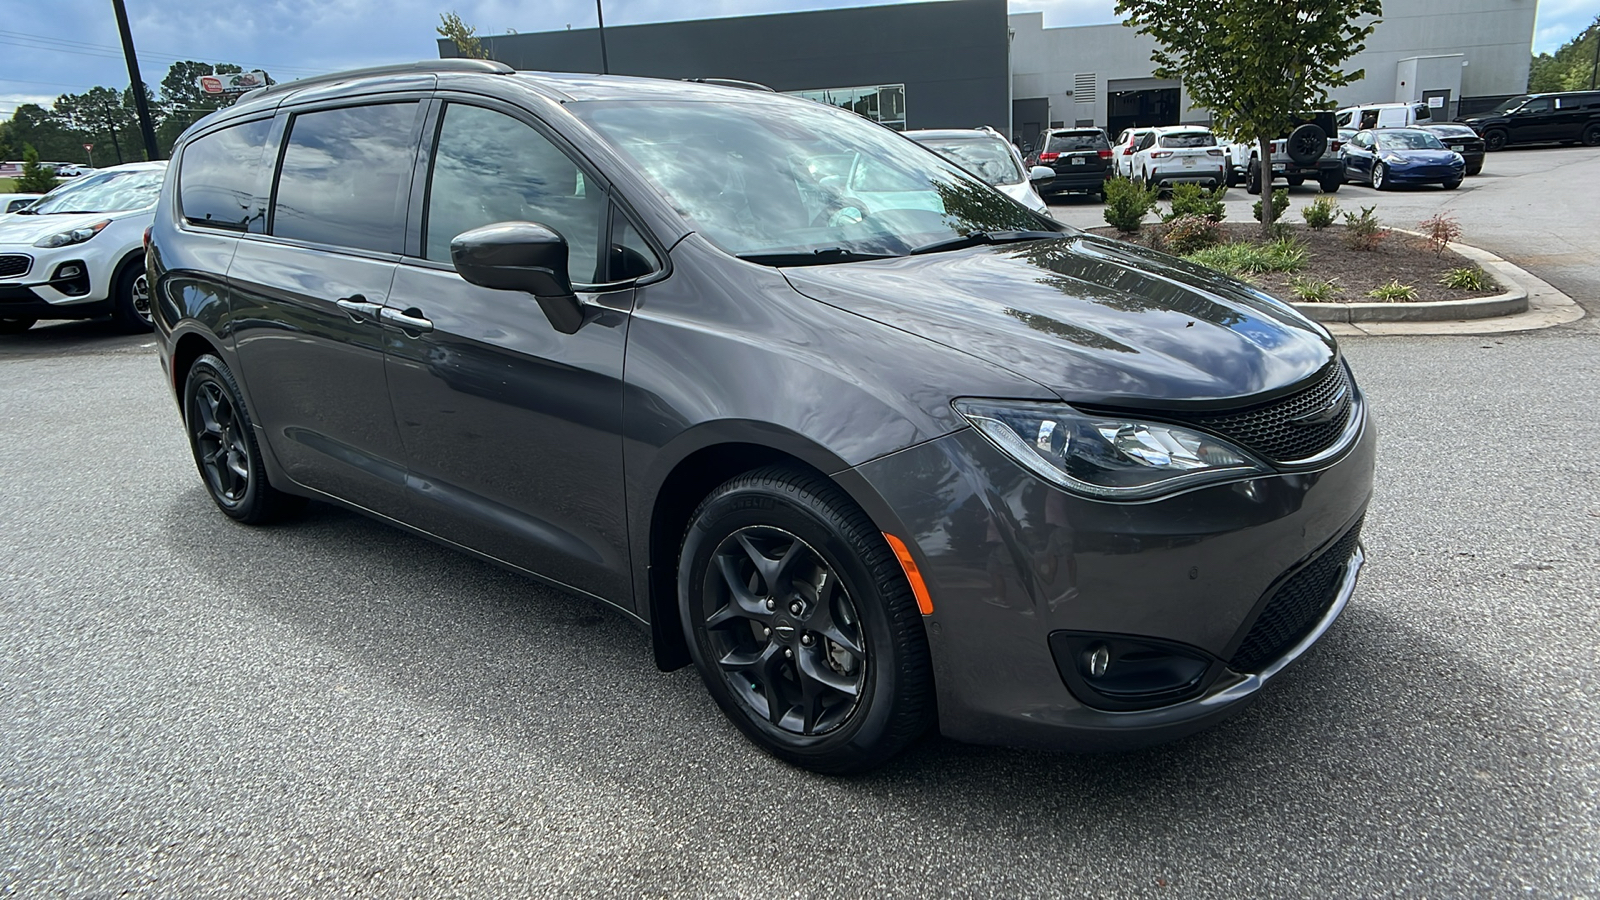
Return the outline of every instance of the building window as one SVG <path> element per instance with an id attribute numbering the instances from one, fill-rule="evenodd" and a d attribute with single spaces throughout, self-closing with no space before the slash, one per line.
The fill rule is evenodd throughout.
<path id="1" fill-rule="evenodd" d="M 906 129 L 905 98 L 905 86 L 901 84 L 887 85 L 795 91 L 787 93 L 807 99 L 849 110 L 898 131 Z"/>

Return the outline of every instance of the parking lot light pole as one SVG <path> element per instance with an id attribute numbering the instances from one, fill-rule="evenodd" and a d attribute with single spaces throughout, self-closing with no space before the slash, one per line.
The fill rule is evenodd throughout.
<path id="1" fill-rule="evenodd" d="M 602 0 L 596 0 L 599 39 L 602 62 L 602 74 L 609 74 L 609 69 L 606 44 L 604 30 L 604 25 Z M 120 0 L 115 1 L 120 3 Z"/>
<path id="2" fill-rule="evenodd" d="M 140 76 L 128 19 L 123 0 L 112 0 L 127 66 L 147 159 L 155 160 L 160 159 L 152 121 L 145 94 L 144 84 Z"/>

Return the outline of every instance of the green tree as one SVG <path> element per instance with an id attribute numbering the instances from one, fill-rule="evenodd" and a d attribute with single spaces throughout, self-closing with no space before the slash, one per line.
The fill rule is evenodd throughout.
<path id="1" fill-rule="evenodd" d="M 1155 77 L 1180 80 L 1196 106 L 1210 109 L 1215 129 L 1236 140 L 1255 140 L 1264 164 L 1271 159 L 1271 140 L 1294 125 L 1295 112 L 1330 107 L 1328 89 L 1344 86 L 1364 77 L 1364 70 L 1344 71 L 1344 62 L 1363 50 L 1376 21 L 1360 19 L 1382 15 L 1381 0 L 1221 0 L 1201 4 L 1190 0 L 1119 0 L 1115 11 L 1124 17 L 1124 24 L 1152 37 L 1159 46 L 1152 56 Z M 1262 216 L 1263 235 L 1270 234 L 1274 218 L 1269 213 Z"/>
<path id="2" fill-rule="evenodd" d="M 1540 54 L 1532 58 L 1528 90 L 1532 92 L 1546 92 L 1590 89 L 1595 83 L 1596 44 L 1600 42 L 1600 15 L 1592 23 L 1558 49 L 1555 54 Z"/>
<path id="3" fill-rule="evenodd" d="M 473 26 L 467 25 L 455 11 L 441 14 L 441 25 L 436 28 L 437 33 L 452 42 L 455 46 L 457 57 L 487 59 L 489 55 L 476 36 L 476 30 Z"/>
<path id="4" fill-rule="evenodd" d="M 6 131 L 9 142 L 16 148 L 33 146 L 43 160 L 62 161 L 79 158 L 83 152 L 77 136 L 63 127 L 50 110 L 35 104 L 23 104 L 17 108 L 12 117 L 6 124 Z"/>
<path id="5" fill-rule="evenodd" d="M 33 146 L 25 145 L 23 154 L 24 162 L 21 176 L 16 181 L 16 191 L 23 193 L 45 193 L 57 186 L 58 182 L 52 169 L 41 164 L 39 154 Z"/>

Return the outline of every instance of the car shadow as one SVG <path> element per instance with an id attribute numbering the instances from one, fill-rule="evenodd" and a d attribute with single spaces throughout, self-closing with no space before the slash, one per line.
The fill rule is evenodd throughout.
<path id="1" fill-rule="evenodd" d="M 19 334 L 0 335 L 0 357 L 54 355 L 75 352 L 102 352 L 108 349 L 121 349 L 141 346 L 155 340 L 150 333 L 130 334 L 121 330 L 109 318 L 42 322 Z"/>
<path id="2" fill-rule="evenodd" d="M 280 528 L 245 528 L 224 520 L 198 486 L 173 494 L 158 536 L 189 569 L 214 583 L 214 602 L 252 609 L 355 672 L 345 678 L 381 686 L 403 705 L 427 707 L 455 742 L 468 735 L 533 758 L 554 785 L 568 778 L 623 799 L 647 821 L 680 821 L 697 853 L 751 841 L 753 795 L 772 787 L 806 802 L 784 806 L 786 845 L 764 849 L 765 865 L 799 865 L 806 850 L 872 840 L 880 823 L 899 823 L 918 846 L 1004 847 L 1018 872 L 1169 879 L 1181 890 L 1185 873 L 1164 870 L 1162 859 L 1209 853 L 1283 893 L 1306 893 L 1295 886 L 1336 884 L 1358 864 L 1423 859 L 1442 884 L 1502 884 L 1510 859 L 1562 853 L 1562 834 L 1582 825 L 1590 786 L 1558 764 L 1555 739 L 1523 712 L 1528 701 L 1440 635 L 1422 632 L 1385 611 L 1382 598 L 1364 590 L 1320 645 L 1268 686 L 1253 707 L 1205 733 L 1131 754 L 1081 755 L 963 745 L 930 735 L 884 768 L 850 779 L 829 778 L 794 769 L 759 752 L 725 721 L 691 669 L 662 674 L 653 665 L 648 635 L 627 616 L 602 603 L 547 587 L 356 514 L 319 503 Z M 943 868 L 960 862 L 921 860 L 934 879 Z M 663 783 L 694 790 L 693 799 L 671 795 Z M 287 703 L 334 702 L 288 695 Z M 1038 859 L 1013 860 L 1020 847 Z"/>

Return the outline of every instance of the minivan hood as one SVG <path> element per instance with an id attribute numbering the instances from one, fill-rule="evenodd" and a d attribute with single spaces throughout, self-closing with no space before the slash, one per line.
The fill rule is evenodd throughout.
<path id="1" fill-rule="evenodd" d="M 857 263 L 783 269 L 790 283 L 805 296 L 990 361 L 1052 389 L 1067 401 L 1128 407 L 1155 406 L 1167 401 L 1224 401 L 1282 390 L 1322 370 L 1338 353 L 1326 331 L 1281 302 L 1220 273 L 1126 243 L 1080 234 L 1055 239 Z"/>

